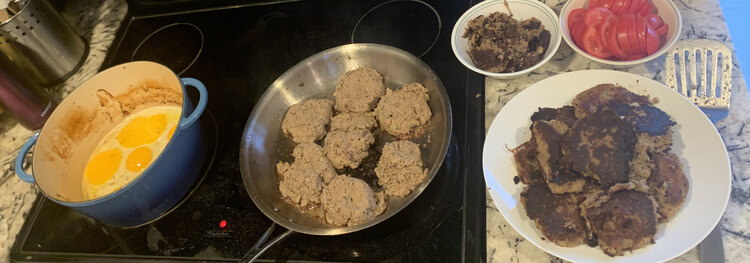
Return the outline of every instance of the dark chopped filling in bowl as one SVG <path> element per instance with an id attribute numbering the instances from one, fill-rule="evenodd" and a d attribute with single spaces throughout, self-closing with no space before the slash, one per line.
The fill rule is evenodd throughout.
<path id="1" fill-rule="evenodd" d="M 496 12 L 487 16 L 481 15 L 469 21 L 467 28 L 462 37 L 469 39 L 470 48 L 467 52 L 470 56 L 474 65 L 483 70 L 498 73 L 507 73 L 519 71 L 530 67 L 538 63 L 544 56 L 550 41 L 550 32 L 546 30 L 539 20 L 535 18 L 519 21 L 504 13 Z"/>

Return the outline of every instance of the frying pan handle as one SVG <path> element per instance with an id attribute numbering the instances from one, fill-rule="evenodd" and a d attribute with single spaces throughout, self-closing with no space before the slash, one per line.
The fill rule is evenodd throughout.
<path id="1" fill-rule="evenodd" d="M 185 77 L 180 79 L 182 83 L 186 86 L 191 86 L 195 88 L 199 93 L 199 99 L 198 103 L 192 113 L 187 117 L 180 123 L 180 129 L 186 128 L 196 121 L 201 115 L 205 109 L 207 102 L 207 92 L 204 84 L 200 81 L 194 78 Z"/>
<path id="2" fill-rule="evenodd" d="M 15 168 L 15 172 L 19 179 L 27 183 L 35 183 L 33 175 L 27 174 L 24 170 L 23 163 L 31 148 L 35 145 L 37 141 L 39 136 L 39 131 L 29 138 L 29 139 L 21 148 L 17 157 L 14 164 Z"/>
<path id="3" fill-rule="evenodd" d="M 289 236 L 295 232 L 291 230 L 288 230 L 283 233 L 267 243 L 268 244 L 263 245 L 265 242 L 273 232 L 277 224 L 273 222 L 272 224 L 256 243 L 240 260 L 239 262 L 245 263 L 249 262 L 253 262 L 260 256 L 268 249 L 273 246 L 277 243 L 285 239 Z"/>

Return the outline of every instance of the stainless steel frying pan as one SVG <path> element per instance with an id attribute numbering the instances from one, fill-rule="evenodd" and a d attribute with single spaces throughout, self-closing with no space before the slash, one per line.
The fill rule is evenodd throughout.
<path id="1" fill-rule="evenodd" d="M 329 49 L 314 55 L 302 61 L 280 76 L 268 89 L 257 103 L 247 121 L 240 146 L 240 166 L 246 190 L 257 207 L 267 216 L 275 222 L 241 261 L 253 261 L 268 248 L 295 232 L 325 236 L 346 234 L 368 228 L 385 220 L 397 213 L 419 196 L 435 176 L 446 154 L 451 135 L 452 119 L 450 104 L 444 86 L 434 72 L 418 58 L 402 50 L 389 46 L 374 44 L 350 44 Z M 281 133 L 281 123 L 289 107 L 294 104 L 315 98 L 332 98 L 338 78 L 346 72 L 361 67 L 371 67 L 383 75 L 389 88 L 400 89 L 405 83 L 420 82 L 427 88 L 430 99 L 428 103 L 433 113 L 426 135 L 414 140 L 422 145 L 422 158 L 429 172 L 424 182 L 408 195 L 400 198 L 389 197 L 386 211 L 374 219 L 361 225 L 346 227 L 335 227 L 327 225 L 315 218 L 303 213 L 283 200 L 278 187 L 278 179 L 274 167 L 282 155 L 290 155 L 293 143 Z M 273 231 L 276 223 L 289 230 L 267 243 L 265 242 Z"/>

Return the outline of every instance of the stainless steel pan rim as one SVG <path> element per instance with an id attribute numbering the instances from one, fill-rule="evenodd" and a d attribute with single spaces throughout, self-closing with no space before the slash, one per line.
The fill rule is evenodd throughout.
<path id="1" fill-rule="evenodd" d="M 313 235 L 339 235 L 354 232 L 376 225 L 397 213 L 419 196 L 435 176 L 443 161 L 450 142 L 452 123 L 451 109 L 447 93 L 442 83 L 434 72 L 422 61 L 408 52 L 390 46 L 375 44 L 350 44 L 332 48 L 316 54 L 300 62 L 283 74 L 266 90 L 248 118 L 241 140 L 240 153 L 240 168 L 246 190 L 257 207 L 268 217 L 278 224 L 292 231 Z M 422 83 L 428 90 L 433 115 L 425 137 L 431 142 L 423 150 L 423 159 L 429 172 L 423 183 L 405 197 L 399 200 L 390 199 L 388 208 L 384 213 L 372 220 L 361 225 L 344 227 L 334 227 L 326 225 L 301 213 L 295 208 L 281 200 L 273 169 L 276 160 L 274 148 L 279 140 L 283 140 L 280 128 L 280 123 L 289 106 L 307 99 L 326 97 L 331 98 L 338 76 L 344 72 L 362 66 L 372 67 L 382 73 L 391 88 L 399 89 L 401 85 L 415 81 Z"/>

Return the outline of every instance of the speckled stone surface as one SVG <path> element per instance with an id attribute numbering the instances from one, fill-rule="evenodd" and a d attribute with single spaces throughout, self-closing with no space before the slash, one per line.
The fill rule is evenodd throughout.
<path id="1" fill-rule="evenodd" d="M 716 124 L 725 143 L 731 160 L 733 176 L 732 193 L 727 209 L 720 223 L 723 228 L 722 234 L 727 262 L 750 262 L 750 220 L 750 126 L 745 127 L 750 121 L 750 100 L 744 79 L 735 58 L 733 71 L 731 107 L 729 116 Z M 604 68 L 602 66 L 590 61 L 574 52 L 564 41 L 555 56 L 545 65 L 526 76 L 508 81 L 498 80 L 487 78 L 485 92 L 486 114 L 485 119 L 488 130 L 492 121 L 502 107 L 520 91 L 538 81 L 562 72 Z M 491 198 L 487 194 L 487 259 L 492 262 L 562 262 L 562 260 L 546 253 L 521 237 L 506 221 L 493 204 Z M 684 26 L 680 39 L 703 38 L 722 41 L 731 46 L 731 40 L 719 4 L 717 0 L 674 0 L 682 14 Z M 664 56 L 648 63 L 624 70 L 650 78 L 663 83 Z M 693 249 L 670 262 L 699 262 L 698 249 Z M 542 0 L 558 13 L 566 1 L 562 0 Z"/>
<path id="2" fill-rule="evenodd" d="M 81 83 L 97 73 L 105 58 L 106 52 L 114 40 L 115 34 L 124 18 L 127 11 L 127 5 L 124 0 L 77 0 L 69 1 L 61 13 L 66 20 L 89 45 L 89 54 L 81 68 L 63 83 L 48 89 L 49 94 L 58 102 L 72 91 Z M 11 169 L 11 165 L 24 142 L 32 135 L 32 131 L 27 130 L 9 118 L 6 114 L 1 114 L 0 119 L 0 164 L 2 168 L 3 174 L 0 178 L 0 262 L 9 261 L 9 251 L 39 191 L 34 185 L 25 183 L 19 180 Z"/>

